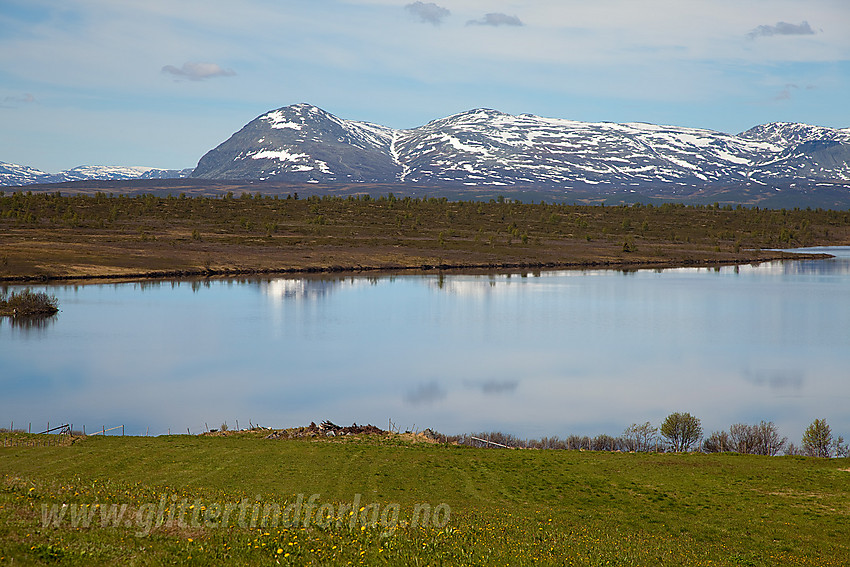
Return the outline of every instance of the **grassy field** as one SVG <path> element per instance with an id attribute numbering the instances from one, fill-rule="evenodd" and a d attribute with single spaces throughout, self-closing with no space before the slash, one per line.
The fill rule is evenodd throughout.
<path id="1" fill-rule="evenodd" d="M 0 448 L 0 563 L 19 565 L 217 565 L 222 564 L 281 565 L 532 565 L 846 565 L 850 552 L 850 464 L 849 460 L 712 454 L 642 454 L 559 451 L 480 449 L 440 444 L 398 435 L 328 439 L 269 440 L 259 433 L 224 436 L 90 437 L 65 446 Z M 262 511 L 251 528 L 252 512 L 276 502 L 283 509 L 297 503 L 302 494 L 304 507 L 313 494 L 312 522 L 296 524 L 261 525 Z M 62 506 L 95 510 L 91 527 L 72 527 L 69 518 L 44 527 L 42 513 Z M 113 504 L 128 504 L 125 517 L 140 519 L 102 527 L 102 513 Z M 165 506 L 164 525 L 141 524 Z M 186 516 L 182 526 L 173 517 L 185 498 Z M 234 512 L 226 527 L 218 513 L 229 506 Z M 243 528 L 235 518 L 242 502 L 246 507 Z M 430 522 L 425 520 L 422 504 L 430 505 Z M 34 437 L 16 433 L 18 440 L 32 443 Z"/>
<path id="2" fill-rule="evenodd" d="M 501 199 L 480 202 L 425 198 L 315 196 L 308 198 L 226 194 L 223 198 L 85 195 L 61 196 L 55 193 L 0 193 L 0 280 L 76 277 L 219 275 L 259 272 L 380 269 L 487 268 L 595 266 L 624 267 L 743 263 L 788 256 L 762 249 L 850 243 L 850 212 L 825 210 L 773 210 L 715 205 L 707 206 L 662 205 L 602 206 L 516 203 Z"/>

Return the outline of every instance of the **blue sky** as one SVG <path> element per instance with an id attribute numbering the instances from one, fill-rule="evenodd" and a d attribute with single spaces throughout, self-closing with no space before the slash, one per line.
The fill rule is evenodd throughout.
<path id="1" fill-rule="evenodd" d="M 699 127 L 734 133 L 768 121 L 794 121 L 834 127 L 850 127 L 850 2 L 843 0 L 440 0 L 429 2 L 402 0 L 240 0 L 2 0 L 0 7 L 0 160 L 54 172 L 79 165 L 140 165 L 170 168 L 193 167 L 201 156 L 265 110 L 307 101 L 339 116 L 405 129 L 475 107 L 587 121 L 638 121 Z"/>

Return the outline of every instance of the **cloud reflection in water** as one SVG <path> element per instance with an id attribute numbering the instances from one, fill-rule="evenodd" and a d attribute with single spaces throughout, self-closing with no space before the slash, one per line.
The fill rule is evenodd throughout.
<path id="1" fill-rule="evenodd" d="M 850 304 L 847 262 L 843 260 L 790 269 L 788 262 L 739 269 L 640 271 L 627 275 L 608 271 L 543 272 L 539 274 L 304 278 L 55 287 L 62 311 L 48 327 L 29 332 L 0 322 L 0 374 L 5 388 L 0 413 L 20 423 L 66 420 L 95 427 L 125 422 L 128 433 L 180 431 L 217 427 L 222 421 L 287 426 L 319 420 L 383 424 L 390 417 L 404 428 L 414 424 L 451 433 L 498 429 L 520 436 L 619 433 L 632 422 L 659 421 L 670 411 L 689 411 L 701 417 L 707 431 L 735 423 L 774 420 L 793 441 L 814 417 L 827 417 L 835 431 L 850 435 L 849 385 L 844 377 L 850 362 Z"/>

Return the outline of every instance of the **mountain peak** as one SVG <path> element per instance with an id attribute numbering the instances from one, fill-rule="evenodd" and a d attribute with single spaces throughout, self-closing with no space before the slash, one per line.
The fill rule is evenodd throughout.
<path id="1" fill-rule="evenodd" d="M 192 177 L 223 179 L 277 179 L 306 182 L 374 182 L 386 177 L 388 169 L 397 169 L 389 150 L 393 137 L 393 129 L 371 124 L 341 119 L 318 107 L 305 103 L 299 103 L 267 112 L 251 121 L 229 139 L 202 157 Z"/>
<path id="2" fill-rule="evenodd" d="M 794 145 L 815 140 L 833 140 L 850 141 L 850 132 L 843 130 L 799 123 L 781 122 L 774 122 L 759 125 L 739 134 L 740 138 L 771 143 L 783 146 Z"/>

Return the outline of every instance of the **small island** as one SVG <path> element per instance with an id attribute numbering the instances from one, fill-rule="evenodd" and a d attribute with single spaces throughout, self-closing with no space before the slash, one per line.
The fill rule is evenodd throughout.
<path id="1" fill-rule="evenodd" d="M 5 294 L 0 297 L 0 316 L 21 317 L 46 317 L 54 315 L 58 312 L 58 301 L 56 297 L 43 292 L 34 292 L 28 289 L 18 292 L 13 292 L 7 296 Z"/>

